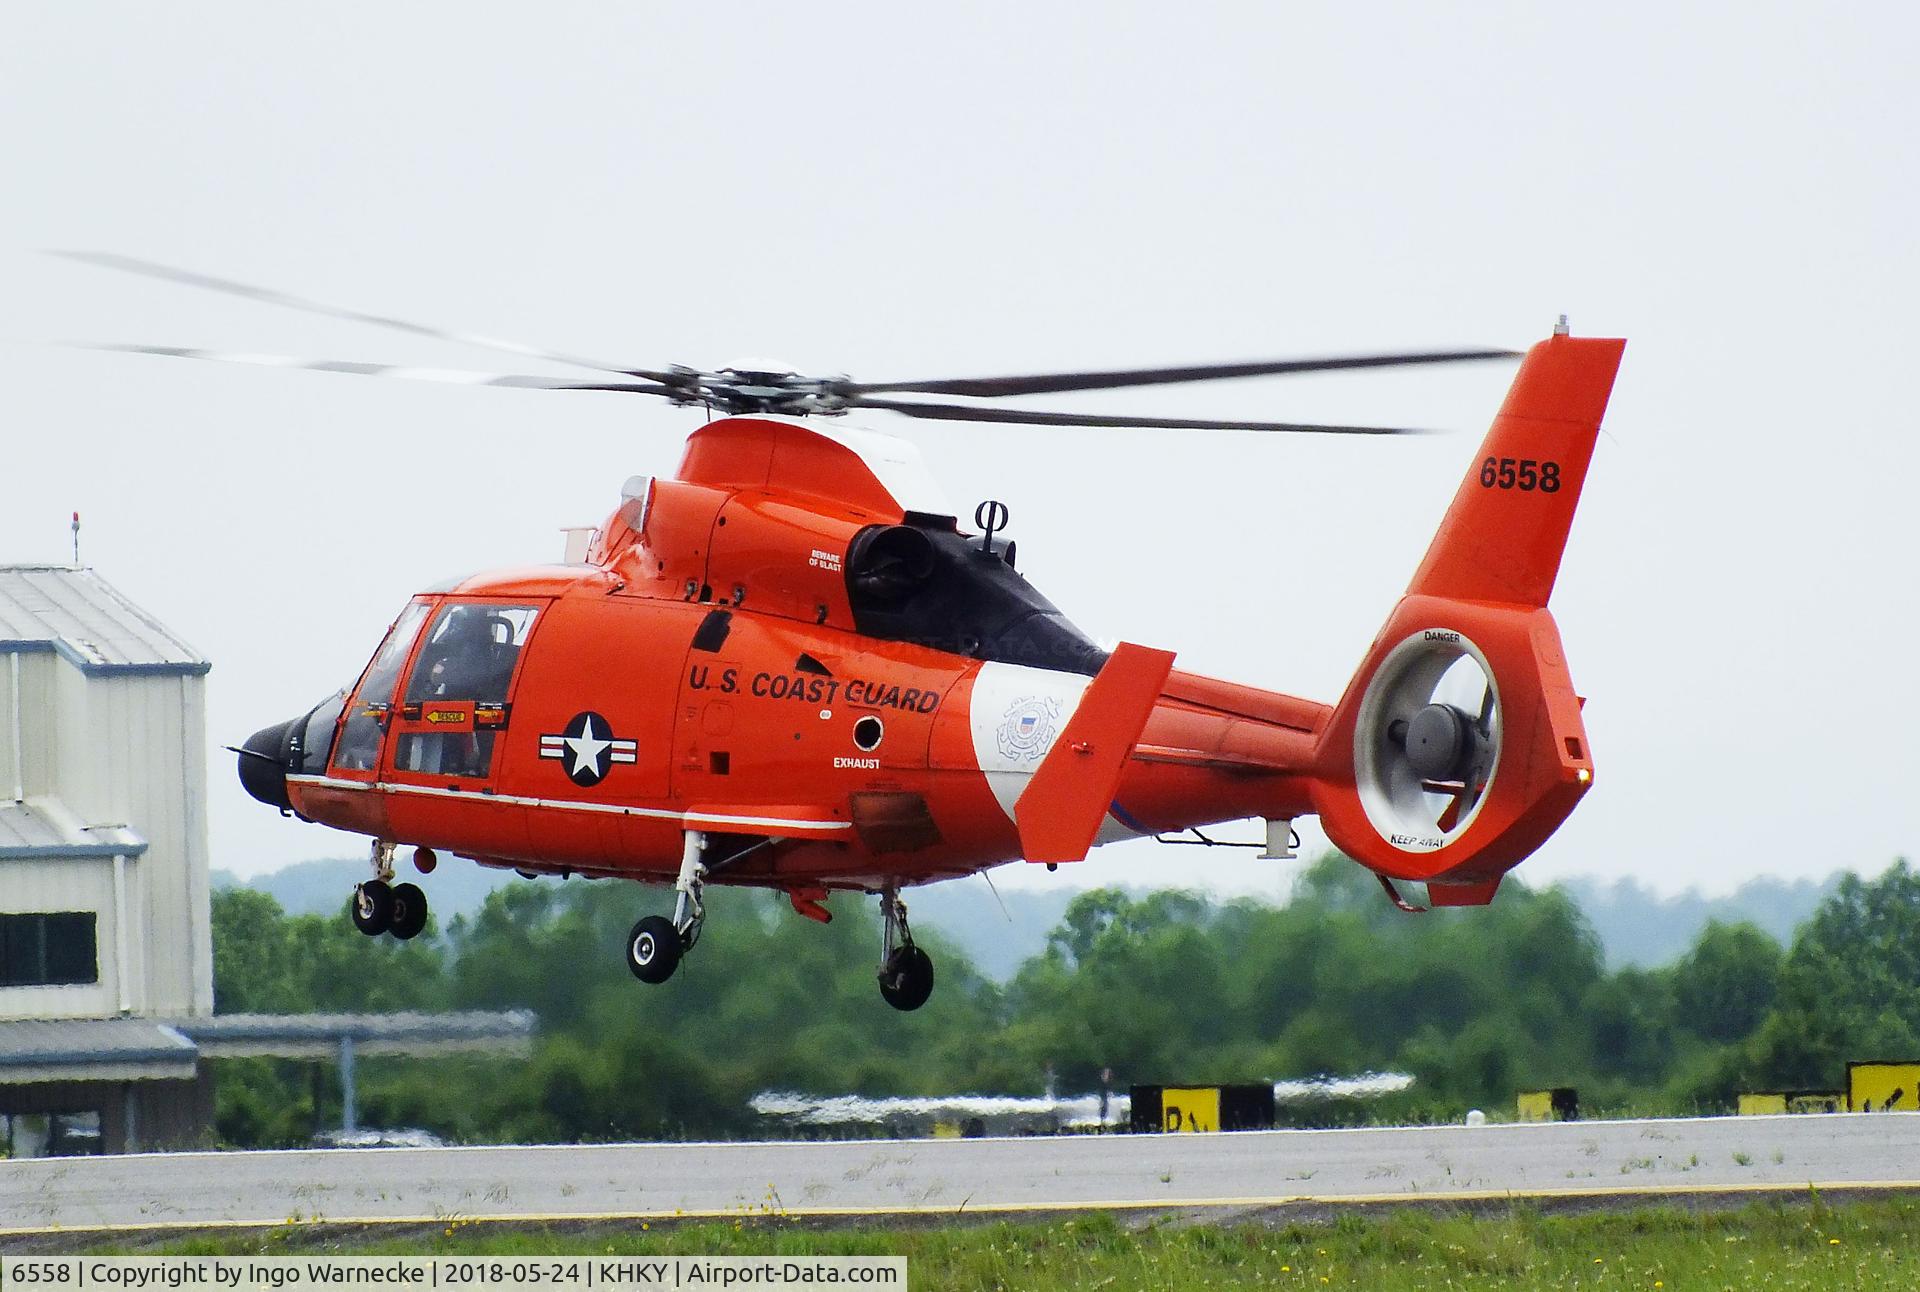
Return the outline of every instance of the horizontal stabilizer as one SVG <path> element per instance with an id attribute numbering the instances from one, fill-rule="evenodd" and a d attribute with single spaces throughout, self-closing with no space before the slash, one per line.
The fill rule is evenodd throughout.
<path id="1" fill-rule="evenodd" d="M 1427 886 L 1430 904 L 1435 907 L 1485 906 L 1491 903 L 1500 885 L 1500 876 L 1478 882 L 1450 883 L 1430 881 Z"/>
<path id="2" fill-rule="evenodd" d="M 1124 643 L 1115 650 L 1087 690 L 1078 707 L 1016 803 L 1015 815 L 1024 857 L 1031 862 L 1059 863 L 1083 860 L 1087 856 L 1117 790 L 1124 769 L 1165 686 L 1174 658 L 1172 653 Z"/>

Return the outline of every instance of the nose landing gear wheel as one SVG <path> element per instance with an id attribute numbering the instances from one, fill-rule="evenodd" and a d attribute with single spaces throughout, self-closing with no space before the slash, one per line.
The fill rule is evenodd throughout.
<path id="1" fill-rule="evenodd" d="M 424 893 L 418 886 L 411 883 L 401 883 L 390 890 L 391 912 L 387 930 L 397 939 L 408 940 L 423 932 L 428 916 L 428 906 Z"/>
<path id="2" fill-rule="evenodd" d="M 666 981 L 675 972 L 684 948 L 680 933 L 669 919 L 655 915 L 642 918 L 630 932 L 626 953 L 627 964 L 634 976 L 644 982 L 656 984 Z"/>
<path id="3" fill-rule="evenodd" d="M 915 1011 L 929 999 L 934 985 L 934 971 L 930 956 L 915 945 L 909 944 L 895 949 L 888 957 L 879 974 L 880 992 L 888 1004 L 901 1011 Z"/>
<path id="4" fill-rule="evenodd" d="M 389 930 L 394 914 L 393 890 L 384 882 L 378 879 L 365 881 L 356 887 L 351 908 L 351 918 L 357 929 L 368 936 L 376 936 Z"/>

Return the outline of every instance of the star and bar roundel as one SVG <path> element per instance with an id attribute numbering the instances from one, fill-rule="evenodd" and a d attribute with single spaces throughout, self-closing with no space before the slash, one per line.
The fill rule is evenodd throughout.
<path id="1" fill-rule="evenodd" d="M 609 721 L 596 712 L 585 711 L 572 718 L 560 734 L 541 734 L 539 756 L 543 759 L 561 760 L 568 776 L 577 786 L 590 787 L 601 782 L 615 764 L 633 764 L 637 762 L 637 741 L 615 737 Z"/>

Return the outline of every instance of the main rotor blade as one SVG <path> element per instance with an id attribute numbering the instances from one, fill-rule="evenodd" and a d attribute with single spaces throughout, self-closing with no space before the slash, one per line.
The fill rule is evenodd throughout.
<path id="1" fill-rule="evenodd" d="M 850 383 L 838 389 L 853 396 L 881 392 L 944 394 L 985 398 L 1182 383 L 1259 376 L 1371 368 L 1423 365 L 1518 357 L 1519 352 L 1502 349 L 1451 350 L 1248 362 L 1145 369 L 1045 374 L 1026 376 L 948 379 L 887 383 Z"/>
<path id="2" fill-rule="evenodd" d="M 205 275 L 114 253 L 54 249 L 49 254 L 102 268 L 112 269 L 321 315 L 386 327 L 421 336 L 654 381 L 667 381 L 667 375 L 485 336 L 442 329 L 405 320 L 338 307 L 270 289 Z"/>
<path id="3" fill-rule="evenodd" d="M 508 374 L 305 358 L 280 355 L 112 343 L 60 342 L 70 348 L 109 352 L 152 355 L 286 369 L 396 378 L 450 384 L 536 389 L 599 391 L 651 394 L 671 397 L 678 393 L 672 388 L 643 382 L 595 382 L 534 375 Z"/>
<path id="4" fill-rule="evenodd" d="M 1145 416 L 1115 416 L 948 404 L 932 404 L 858 397 L 848 400 L 848 407 L 882 409 L 911 417 L 942 420 L 1061 426 L 1318 433 L 1385 436 L 1433 433 L 1413 428 L 1403 428 Z"/>

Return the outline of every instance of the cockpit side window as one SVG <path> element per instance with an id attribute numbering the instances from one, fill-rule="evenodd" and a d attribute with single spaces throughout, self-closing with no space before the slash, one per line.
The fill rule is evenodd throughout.
<path id="1" fill-rule="evenodd" d="M 417 601 L 409 605 L 391 629 L 364 674 L 348 712 L 348 717 L 336 747 L 334 767 L 351 770 L 372 770 L 378 760 L 381 738 L 401 671 L 430 607 Z"/>
<path id="2" fill-rule="evenodd" d="M 395 752 L 396 770 L 433 775 L 486 777 L 498 733 L 506 724 L 507 700 L 517 664 L 537 614 L 536 606 L 452 603 L 442 608 L 418 654 L 404 696 L 404 727 Z M 416 730 L 417 722 L 444 725 L 442 730 Z"/>

